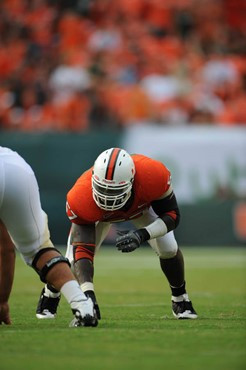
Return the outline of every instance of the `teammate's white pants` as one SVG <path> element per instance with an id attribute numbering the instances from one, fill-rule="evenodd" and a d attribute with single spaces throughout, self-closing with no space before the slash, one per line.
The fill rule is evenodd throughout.
<path id="1" fill-rule="evenodd" d="M 0 218 L 5 225 L 16 247 L 20 252 L 26 263 L 30 265 L 34 257 L 40 248 L 53 247 L 50 237 L 48 226 L 47 216 L 41 207 L 39 191 L 38 185 L 32 168 L 28 165 L 22 157 L 15 152 L 7 148 L 0 147 Z"/>
<path id="2" fill-rule="evenodd" d="M 157 254 L 160 258 L 167 259 L 174 257 L 177 253 L 178 247 L 173 231 L 171 231 L 163 236 L 155 239 L 149 240 L 148 243 Z M 158 216 L 154 212 L 152 208 L 145 210 L 144 214 L 140 217 L 131 221 L 136 228 L 141 228 L 148 225 L 153 222 Z M 96 251 L 99 249 L 102 243 L 105 239 L 112 225 L 111 223 L 107 222 L 98 222 L 96 226 Z M 73 268 L 73 248 L 71 244 L 71 235 L 69 235 L 67 246 L 66 256 L 69 260 Z"/>

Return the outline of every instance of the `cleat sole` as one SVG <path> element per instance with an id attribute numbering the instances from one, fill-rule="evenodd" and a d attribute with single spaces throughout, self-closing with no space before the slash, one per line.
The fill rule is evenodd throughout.
<path id="1" fill-rule="evenodd" d="M 75 317 L 71 322 L 69 326 L 70 327 L 96 327 L 98 324 L 98 320 L 90 315 L 85 315 L 85 317 L 81 318 L 77 318 Z"/>
<path id="2" fill-rule="evenodd" d="M 174 317 L 180 320 L 181 318 L 181 320 L 184 319 L 197 319 L 198 317 L 198 315 L 189 313 L 190 312 L 185 312 L 181 314 L 175 314 L 174 310 L 173 313 Z"/>
<path id="3" fill-rule="evenodd" d="M 56 315 L 54 314 L 48 313 L 50 314 L 40 314 L 36 313 L 36 317 L 39 319 L 55 319 Z"/>

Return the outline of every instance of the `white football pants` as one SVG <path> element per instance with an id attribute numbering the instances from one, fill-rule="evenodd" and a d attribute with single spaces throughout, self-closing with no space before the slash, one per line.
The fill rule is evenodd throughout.
<path id="1" fill-rule="evenodd" d="M 0 218 L 5 225 L 16 247 L 19 251 L 27 264 L 31 265 L 33 259 L 37 252 L 42 248 L 53 247 L 50 237 L 48 226 L 47 216 L 41 207 L 39 190 L 36 178 L 32 169 L 19 154 L 9 149 L 0 146 Z"/>

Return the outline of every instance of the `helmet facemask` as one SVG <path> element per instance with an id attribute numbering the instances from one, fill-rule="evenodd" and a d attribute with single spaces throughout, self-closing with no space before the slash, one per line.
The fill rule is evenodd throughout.
<path id="1" fill-rule="evenodd" d="M 121 209 L 127 202 L 131 195 L 132 186 L 135 172 L 135 167 L 132 158 L 128 153 L 121 149 L 115 148 L 111 148 L 101 154 L 95 162 L 92 177 L 92 190 L 93 198 L 99 208 L 108 211 L 113 211 Z M 110 176 L 106 175 L 110 172 Z"/>
<path id="2" fill-rule="evenodd" d="M 109 184 L 104 184 L 100 183 L 93 177 L 92 181 L 93 185 L 93 198 L 98 206 L 102 209 L 108 211 L 114 211 L 119 209 L 123 207 L 131 196 L 132 183 L 128 183 L 120 186 L 112 186 Z"/>

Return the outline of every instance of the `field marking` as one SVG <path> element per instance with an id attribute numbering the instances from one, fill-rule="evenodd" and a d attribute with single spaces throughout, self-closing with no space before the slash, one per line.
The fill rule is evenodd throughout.
<path id="1" fill-rule="evenodd" d="M 126 304 L 103 304 L 100 306 L 108 308 L 123 307 L 151 307 L 155 306 L 160 307 L 158 306 L 163 306 L 163 303 L 153 303 L 149 304 L 141 303 L 130 303 Z M 171 305 L 171 300 L 170 303 Z"/>

